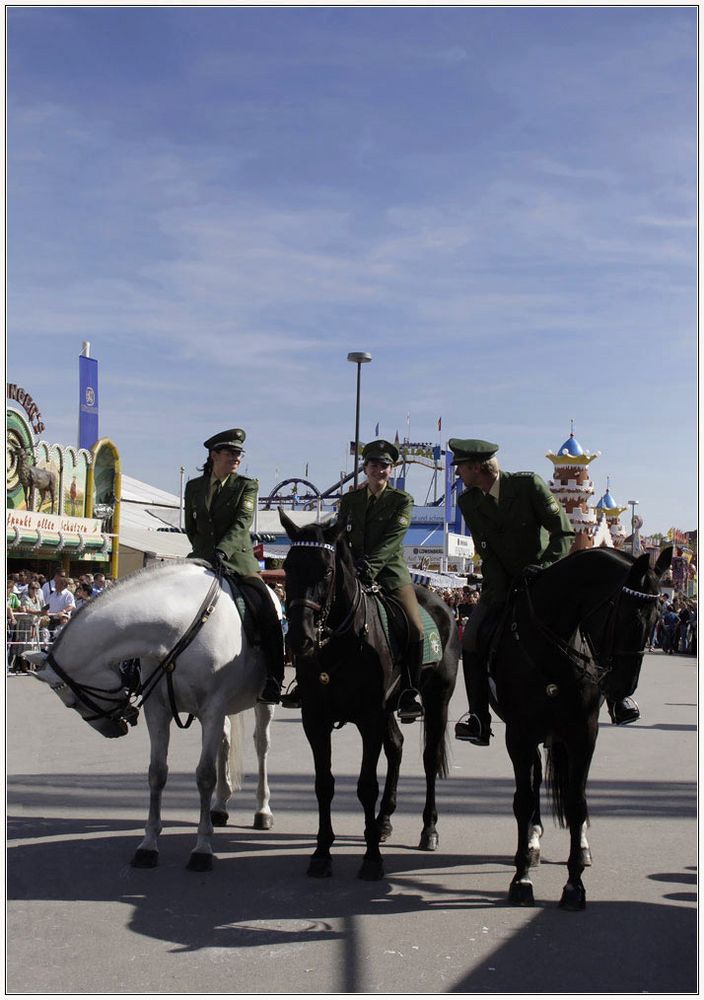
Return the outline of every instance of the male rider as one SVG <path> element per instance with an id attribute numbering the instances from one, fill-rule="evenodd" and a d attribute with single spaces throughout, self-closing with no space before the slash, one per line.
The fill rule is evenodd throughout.
<path id="1" fill-rule="evenodd" d="M 449 446 L 453 453 L 453 464 L 466 489 L 457 499 L 464 518 L 471 532 L 477 552 L 481 558 L 483 583 L 479 602 L 475 607 L 464 631 L 462 641 L 463 671 L 470 709 L 468 718 L 455 724 L 455 738 L 481 746 L 488 746 L 491 738 L 487 665 L 478 654 L 477 636 L 482 623 L 491 609 L 504 604 L 508 596 L 512 580 L 527 567 L 542 568 L 550 565 L 568 553 L 574 539 L 574 532 L 564 510 L 541 477 L 532 472 L 508 473 L 500 470 L 496 455 L 498 444 L 476 439 L 450 439 Z"/>

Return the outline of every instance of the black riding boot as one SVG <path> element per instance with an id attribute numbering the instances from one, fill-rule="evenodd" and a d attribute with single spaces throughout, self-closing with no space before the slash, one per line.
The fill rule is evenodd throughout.
<path id="1" fill-rule="evenodd" d="M 281 687 L 284 676 L 284 644 L 282 627 L 269 593 L 263 580 L 255 577 L 250 577 L 240 582 L 252 591 L 257 607 L 256 613 L 257 631 L 260 637 L 260 644 L 264 655 L 266 667 L 266 680 L 258 701 L 269 704 L 278 704 L 281 697 Z"/>
<path id="2" fill-rule="evenodd" d="M 487 667 L 483 657 L 476 653 L 463 651 L 462 660 L 464 679 L 469 702 L 469 718 L 465 721 L 460 720 L 455 727 L 455 738 L 462 741 L 468 741 L 476 745 L 487 746 L 493 734 L 490 727 L 491 719 L 489 708 L 489 679 Z"/>
<path id="3" fill-rule="evenodd" d="M 409 644 L 401 680 L 408 685 L 402 689 L 398 702 L 397 709 L 399 721 L 403 723 L 411 723 L 423 717 L 423 709 L 418 688 L 419 687 L 423 656 L 424 640 L 422 639 Z"/>
<path id="4" fill-rule="evenodd" d="M 635 671 L 624 672 L 623 668 L 614 670 L 607 678 L 606 700 L 609 714 L 613 724 L 621 726 L 630 724 L 640 720 L 640 710 L 632 696 L 636 689 L 640 671 L 640 664 Z"/>

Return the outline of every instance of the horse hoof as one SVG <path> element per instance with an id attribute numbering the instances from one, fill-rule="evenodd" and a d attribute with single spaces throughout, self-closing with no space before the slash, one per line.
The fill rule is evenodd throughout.
<path id="1" fill-rule="evenodd" d="M 186 867 L 188 871 L 201 872 L 211 871 L 213 867 L 213 855 L 206 853 L 199 853 L 193 852 Z"/>
<path id="2" fill-rule="evenodd" d="M 211 821 L 214 827 L 222 827 L 227 825 L 229 814 L 223 810 L 211 810 L 210 817 L 211 817 Z"/>
<path id="3" fill-rule="evenodd" d="M 515 881 L 511 883 L 508 899 L 512 905 L 521 906 L 531 906 L 535 905 L 532 883 L 528 880 L 524 881 Z"/>
<path id="4" fill-rule="evenodd" d="M 581 882 L 578 886 L 568 883 L 564 887 L 561 899 L 559 903 L 559 907 L 568 911 L 575 912 L 584 910 L 586 906 L 586 893 Z"/>
<path id="5" fill-rule="evenodd" d="M 369 860 L 365 859 L 360 868 L 357 877 L 362 880 L 369 881 L 377 881 L 383 878 L 384 872 L 382 859 L 374 860 Z"/>
<path id="6" fill-rule="evenodd" d="M 590 849 L 588 848 L 582 848 L 580 852 L 580 862 L 583 867 L 590 867 L 592 864 L 592 857 Z"/>
<path id="7" fill-rule="evenodd" d="M 437 850 L 439 846 L 439 837 L 437 831 L 431 831 L 429 832 L 424 830 L 421 834 L 419 845 L 420 850 L 432 852 Z"/>
<path id="8" fill-rule="evenodd" d="M 255 813 L 253 827 L 256 830 L 270 830 L 273 826 L 273 815 L 266 813 Z"/>
<path id="9" fill-rule="evenodd" d="M 528 851 L 528 863 L 531 868 L 539 866 L 541 857 L 540 848 L 530 848 Z"/>
<path id="10" fill-rule="evenodd" d="M 154 868 L 158 866 L 158 850 L 138 849 L 135 853 L 130 863 L 133 868 Z"/>
<path id="11" fill-rule="evenodd" d="M 307 870 L 307 876 L 314 878 L 329 878 L 332 874 L 332 864 L 330 858 L 318 858 L 312 857 Z"/>
<path id="12" fill-rule="evenodd" d="M 388 840 L 393 830 L 392 824 L 388 818 L 384 818 L 383 820 L 379 820 L 378 825 L 380 843 Z"/>

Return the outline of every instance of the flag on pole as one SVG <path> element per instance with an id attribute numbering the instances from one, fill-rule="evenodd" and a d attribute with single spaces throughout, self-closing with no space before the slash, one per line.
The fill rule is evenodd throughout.
<path id="1" fill-rule="evenodd" d="M 439 417 L 437 427 L 439 433 L 442 429 L 442 417 Z"/>
<path id="2" fill-rule="evenodd" d="M 78 442 L 79 448 L 90 449 L 99 438 L 98 360 L 82 353 L 79 357 L 79 429 Z"/>
<path id="3" fill-rule="evenodd" d="M 375 437 L 378 437 L 380 431 L 380 427 L 379 422 L 377 422 L 375 430 Z"/>
<path id="4" fill-rule="evenodd" d="M 309 472 L 309 464 L 307 463 L 306 462 L 305 473 L 306 478 L 308 478 Z"/>

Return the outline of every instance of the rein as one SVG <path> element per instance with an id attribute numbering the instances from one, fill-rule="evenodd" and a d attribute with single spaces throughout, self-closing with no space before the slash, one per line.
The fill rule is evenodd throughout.
<path id="1" fill-rule="evenodd" d="M 141 684 L 138 692 L 141 696 L 141 700 L 137 708 L 141 708 L 146 700 L 153 691 L 162 674 L 166 675 L 168 695 L 173 718 L 179 728 L 186 729 L 190 727 L 195 716 L 189 713 L 186 723 L 182 723 L 178 714 L 173 687 L 173 673 L 176 667 L 176 659 L 192 642 L 197 634 L 212 614 L 221 592 L 222 571 L 218 569 L 207 593 L 189 628 L 156 667 L 145 683 Z"/>
<path id="2" fill-rule="evenodd" d="M 160 661 L 145 683 L 141 683 L 135 671 L 129 684 L 107 689 L 79 683 L 71 678 L 56 660 L 53 651 L 48 652 L 46 661 L 63 682 L 52 686 L 52 690 L 59 692 L 66 687 L 72 690 L 80 702 L 96 714 L 84 717 L 86 722 L 102 718 L 117 722 L 127 719 L 133 726 L 136 722 L 136 714 L 154 690 L 162 674 L 166 674 L 168 692 L 172 715 L 179 728 L 187 729 L 196 717 L 190 713 L 185 724 L 179 718 L 173 688 L 173 675 L 177 658 L 190 644 L 212 613 L 219 597 L 223 572 L 217 571 L 207 593 L 187 631 Z M 115 708 L 109 711 L 97 704 L 91 696 L 97 696 L 103 701 L 116 704 Z M 142 696 L 139 705 L 131 706 L 130 701 L 133 696 Z M 121 697 L 113 697 L 119 692 Z"/>
<path id="3" fill-rule="evenodd" d="M 613 669 L 614 659 L 618 656 L 637 656 L 642 654 L 642 650 L 615 650 L 616 628 L 618 613 L 623 595 L 635 598 L 641 602 L 655 601 L 659 598 L 657 594 L 650 594 L 627 587 L 622 582 L 613 593 L 600 602 L 583 616 L 579 624 L 580 633 L 589 648 L 591 656 L 584 654 L 544 624 L 536 614 L 529 588 L 525 587 L 524 592 L 532 624 L 547 643 L 576 667 L 581 679 L 587 679 L 601 688 L 605 678 Z M 591 637 L 583 628 L 584 622 L 590 618 L 605 605 L 611 606 L 604 630 L 602 648 L 597 650 Z M 510 627 L 515 639 L 520 640 L 515 605 L 513 619 Z M 596 672 L 588 669 L 593 662 Z M 524 648 L 524 655 L 533 663 Z"/>

